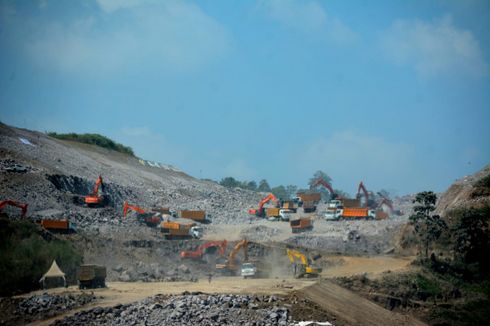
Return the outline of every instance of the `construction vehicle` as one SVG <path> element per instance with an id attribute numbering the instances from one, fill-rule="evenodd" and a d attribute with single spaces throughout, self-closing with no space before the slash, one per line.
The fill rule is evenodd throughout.
<path id="1" fill-rule="evenodd" d="M 194 223 L 183 223 L 172 221 L 164 221 L 160 223 L 160 229 L 166 239 L 188 239 L 192 238 L 199 239 L 202 237 L 203 232 L 203 228 L 198 226 Z"/>
<path id="2" fill-rule="evenodd" d="M 295 206 L 295 202 L 293 200 L 289 200 L 287 201 L 283 201 L 281 206 L 282 206 L 283 209 L 293 211 L 291 212 L 296 213 L 297 209 Z"/>
<path id="3" fill-rule="evenodd" d="M 5 201 L 0 201 L 0 212 L 7 206 L 12 206 L 17 207 L 21 209 L 21 218 L 25 218 L 27 213 L 28 204 L 24 203 L 20 203 L 12 200 L 3 200 Z"/>
<path id="4" fill-rule="evenodd" d="M 316 206 L 314 201 L 304 201 L 303 204 L 303 211 L 304 213 L 308 213 L 315 212 L 317 207 Z"/>
<path id="5" fill-rule="evenodd" d="M 299 218 L 301 219 L 292 220 L 291 219 L 290 224 L 292 231 L 292 233 L 297 233 L 307 231 L 309 231 L 313 229 L 313 225 L 311 219 L 309 218 Z"/>
<path id="6" fill-rule="evenodd" d="M 250 262 L 246 262 L 241 265 L 241 270 L 240 268 L 241 274 L 241 276 L 246 279 L 255 277 L 257 274 L 257 268 L 254 264 Z"/>
<path id="7" fill-rule="evenodd" d="M 326 211 L 324 212 L 323 216 L 325 220 L 330 221 L 335 221 L 339 220 L 342 216 L 343 209 L 342 208 L 332 207 L 334 208 L 328 207 Z"/>
<path id="8" fill-rule="evenodd" d="M 281 220 L 284 221 L 289 221 L 292 217 L 295 212 L 295 211 L 288 209 L 280 209 L 279 214 Z"/>
<path id="9" fill-rule="evenodd" d="M 352 208 L 344 207 L 342 211 L 341 218 L 346 219 L 367 219 L 367 220 L 376 218 L 375 211 L 369 208 L 365 207 Z"/>
<path id="10" fill-rule="evenodd" d="M 322 272 L 322 268 L 316 267 L 311 266 L 311 259 L 304 254 L 296 250 L 292 249 L 287 249 L 287 255 L 290 261 L 293 265 L 294 278 L 311 277 L 318 277 L 321 272 Z"/>
<path id="11" fill-rule="evenodd" d="M 178 217 L 183 218 L 190 219 L 198 222 L 205 223 L 206 221 L 206 212 L 201 210 L 180 210 L 178 213 Z"/>
<path id="12" fill-rule="evenodd" d="M 105 199 L 104 195 L 100 193 L 103 190 L 104 186 L 103 181 L 101 176 L 99 174 L 99 176 L 96 181 L 92 194 L 84 197 L 85 204 L 90 207 L 92 207 L 103 206 L 105 203 Z"/>
<path id="13" fill-rule="evenodd" d="M 71 222 L 67 219 L 62 219 L 58 220 L 52 219 L 43 219 L 38 222 L 38 223 L 45 229 L 52 232 L 69 234 L 74 233 L 76 233 L 76 224 L 75 224 Z"/>
<path id="14" fill-rule="evenodd" d="M 243 247 L 244 257 L 242 263 L 248 262 L 248 240 L 244 239 L 236 244 L 229 254 L 227 259 L 224 264 L 216 264 L 216 269 L 221 272 L 226 274 L 230 274 L 232 275 L 236 274 L 238 269 L 238 265 L 236 261 L 236 256 Z"/>
<path id="15" fill-rule="evenodd" d="M 254 215 L 260 217 L 264 217 L 265 213 L 264 206 L 266 204 L 270 201 L 272 201 L 276 203 L 276 207 L 278 205 L 279 201 L 274 194 L 270 193 L 268 195 L 261 200 L 259 204 L 257 209 L 249 209 L 248 212 L 250 215 Z"/>
<path id="16" fill-rule="evenodd" d="M 311 187 L 312 188 L 314 188 L 321 185 L 322 186 L 330 192 L 330 195 L 331 199 L 334 199 L 338 197 L 338 196 L 333 189 L 330 184 L 323 179 L 324 178 L 319 178 L 315 180 Z"/>
<path id="17" fill-rule="evenodd" d="M 297 195 L 301 201 L 297 204 L 300 205 L 300 203 L 304 204 L 304 202 L 311 202 L 318 203 L 321 199 L 321 193 L 316 192 L 312 193 L 298 193 Z"/>
<path id="18" fill-rule="evenodd" d="M 364 195 L 365 200 L 363 205 L 358 204 L 360 208 L 362 206 L 364 207 L 368 207 L 372 209 L 374 209 L 377 207 L 374 196 L 375 197 L 373 193 L 368 191 L 367 190 L 362 180 L 359 184 L 357 194 L 355 198 L 359 200 L 359 204 L 361 200 L 363 195 Z M 362 195 L 361 193 L 362 190 Z"/>
<path id="19" fill-rule="evenodd" d="M 266 208 L 265 211 L 265 216 L 269 219 L 275 220 L 273 219 L 278 218 L 279 218 L 280 214 L 280 212 L 281 208 L 275 207 L 273 208 Z"/>
<path id="20" fill-rule="evenodd" d="M 98 265 L 80 265 L 79 285 L 79 289 L 94 288 L 101 288 L 106 287 L 105 281 L 106 275 L 106 267 Z"/>
<path id="21" fill-rule="evenodd" d="M 221 241 L 213 241 L 207 242 L 201 245 L 194 251 L 182 251 L 179 256 L 184 259 L 184 258 L 197 259 L 202 259 L 205 254 L 217 252 L 217 255 L 224 256 L 226 250 L 227 244 L 227 240 Z"/>
<path id="22" fill-rule="evenodd" d="M 158 226 L 160 224 L 161 220 L 160 216 L 158 216 L 158 213 L 150 212 L 146 212 L 146 210 L 140 207 L 135 205 L 130 205 L 126 200 L 123 205 L 123 215 L 124 219 L 126 217 L 129 210 L 136 211 L 134 212 L 138 213 L 137 217 L 139 221 L 146 224 L 147 226 L 154 227 Z"/>

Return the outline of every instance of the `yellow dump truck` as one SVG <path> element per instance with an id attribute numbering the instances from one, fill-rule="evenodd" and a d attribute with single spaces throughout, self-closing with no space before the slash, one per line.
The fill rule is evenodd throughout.
<path id="1" fill-rule="evenodd" d="M 166 239 L 183 239 L 196 238 L 198 239 L 202 237 L 203 229 L 194 223 L 184 223 L 169 221 L 161 222 L 160 227 L 161 231 Z"/>

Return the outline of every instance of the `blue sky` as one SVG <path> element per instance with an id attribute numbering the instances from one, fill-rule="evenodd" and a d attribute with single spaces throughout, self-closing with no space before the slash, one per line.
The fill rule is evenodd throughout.
<path id="1" fill-rule="evenodd" d="M 490 162 L 490 3 L 486 1 L 224 1 L 95 0 L 91 1 L 0 1 L 0 120 L 11 125 L 44 131 L 100 133 L 133 147 L 139 157 L 174 165 L 196 177 L 218 179 L 228 175 L 243 180 L 267 179 L 271 185 L 294 184 L 303 187 L 314 172 L 320 169 L 332 176 L 334 186 L 353 194 L 360 179 L 372 190 L 387 189 L 402 194 L 425 190 L 443 191 L 456 179 L 476 171 Z"/>

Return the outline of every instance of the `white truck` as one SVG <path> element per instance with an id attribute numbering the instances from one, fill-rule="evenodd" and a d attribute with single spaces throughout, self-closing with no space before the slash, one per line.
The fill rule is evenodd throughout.
<path id="1" fill-rule="evenodd" d="M 327 209 L 323 214 L 324 219 L 328 221 L 335 221 L 340 219 L 342 215 L 343 211 L 342 201 L 338 200 L 332 200 L 327 204 Z"/>
<path id="2" fill-rule="evenodd" d="M 246 279 L 255 277 L 257 273 L 257 269 L 255 265 L 252 263 L 243 263 L 241 267 L 241 276 Z"/>

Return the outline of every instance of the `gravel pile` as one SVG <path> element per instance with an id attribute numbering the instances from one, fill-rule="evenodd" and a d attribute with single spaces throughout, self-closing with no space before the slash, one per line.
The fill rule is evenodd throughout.
<path id="1" fill-rule="evenodd" d="M 258 226 L 253 226 L 246 229 L 242 230 L 240 234 L 242 237 L 252 241 L 262 241 L 265 239 L 269 239 L 273 236 L 279 233 L 279 231 L 277 228 L 265 226 L 263 225 L 256 225 Z"/>
<path id="2" fill-rule="evenodd" d="M 53 325 L 59 326 L 68 325 L 251 325 L 287 325 L 293 323 L 291 314 L 283 299 L 273 296 L 243 295 L 227 295 L 187 294 L 175 296 L 155 296 L 136 303 L 104 308 L 99 307 L 78 313 L 73 316 L 57 321 Z"/>
<path id="3" fill-rule="evenodd" d="M 68 294 L 58 295 L 43 293 L 45 294 L 36 295 L 25 298 L 0 298 L 0 325 L 24 325 L 39 320 L 44 320 L 61 314 L 67 311 L 81 307 L 97 300 L 93 294 L 83 293 L 79 295 Z"/>
<path id="4" fill-rule="evenodd" d="M 78 295 L 56 295 L 44 293 L 44 294 L 32 296 L 21 301 L 18 305 L 15 314 L 22 315 L 29 314 L 27 315 L 45 314 L 51 311 L 58 313 L 88 304 L 96 299 L 94 295 L 85 293 Z"/>

